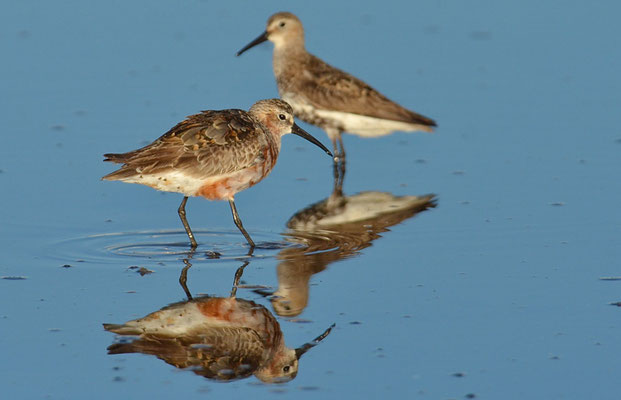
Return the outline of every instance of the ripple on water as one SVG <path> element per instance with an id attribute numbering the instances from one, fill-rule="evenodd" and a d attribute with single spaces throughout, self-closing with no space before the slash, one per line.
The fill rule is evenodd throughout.
<path id="1" fill-rule="evenodd" d="M 147 259 L 153 262 L 175 261 L 190 255 L 190 248 L 188 239 L 185 231 L 177 230 L 164 230 L 158 231 L 115 232 L 76 237 L 52 243 L 45 256 L 66 262 L 113 263 L 130 259 Z M 248 257 L 249 248 L 245 240 L 238 231 L 197 231 L 195 233 L 198 243 L 198 247 L 192 255 L 192 261 L 210 260 L 212 261 L 238 259 Z M 257 244 L 252 255 L 253 258 L 263 258 L 274 257 L 279 250 L 296 245 L 284 240 L 278 233 L 252 231 L 251 234 Z"/>

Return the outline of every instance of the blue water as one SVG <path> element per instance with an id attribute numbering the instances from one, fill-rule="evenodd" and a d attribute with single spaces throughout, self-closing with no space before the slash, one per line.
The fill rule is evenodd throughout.
<path id="1" fill-rule="evenodd" d="M 619 46 L 618 2 L 503 2 L 481 1 L 362 3 L 316 1 L 299 4 L 268 2 L 54 2 L 21 1 L 4 4 L 0 16 L 0 117 L 3 125 L 0 152 L 0 354 L 0 382 L 4 396 L 27 399 L 240 397 L 271 398 L 276 393 L 295 398 L 390 397 L 457 399 L 471 395 L 486 399 L 616 399 L 619 395 L 621 312 L 621 281 L 601 279 L 621 276 L 621 190 L 618 177 L 621 165 Z M 237 58 L 234 53 L 264 30 L 268 16 L 285 8 L 297 14 L 304 23 L 308 50 L 369 83 L 391 98 L 439 122 L 436 135 L 397 133 L 377 140 L 345 136 L 348 159 L 344 195 L 354 199 L 369 191 L 399 198 L 435 194 L 435 207 L 390 221 L 382 219 L 309 235 L 294 234 L 286 224 L 294 214 L 329 197 L 332 191 L 331 161 L 320 150 L 292 135 L 283 138 L 283 150 L 273 173 L 258 185 L 235 197 L 245 227 L 262 246 L 251 256 L 237 297 L 259 302 L 276 314 L 270 295 L 291 279 L 299 286 L 301 313 L 278 318 L 288 346 L 297 348 L 336 322 L 334 331 L 301 359 L 297 379 L 282 385 L 266 385 L 252 377 L 230 383 L 218 383 L 178 369 L 151 355 L 107 355 L 106 348 L 117 340 L 101 323 L 124 323 L 186 298 L 178 282 L 186 253 L 184 233 L 176 212 L 182 197 L 139 186 L 98 180 L 113 168 L 102 162 L 102 153 L 129 151 L 150 142 L 187 115 L 206 109 L 247 108 L 258 99 L 278 96 L 271 66 L 271 44 L 265 43 Z M 200 244 L 187 280 L 192 294 L 228 295 L 236 269 L 247 259 L 245 242 L 231 220 L 228 203 L 189 199 L 187 212 Z M 328 138 L 317 128 L 299 124 L 326 144 Z M 133 266 L 154 271 L 141 277 Z M 221 258 L 211 259 L 207 251 L 219 251 Z"/>

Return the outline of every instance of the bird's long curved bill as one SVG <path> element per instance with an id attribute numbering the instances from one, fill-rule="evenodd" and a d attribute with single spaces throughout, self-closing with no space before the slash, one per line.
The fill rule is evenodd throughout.
<path id="1" fill-rule="evenodd" d="M 265 31 L 259 36 L 251 42 L 236 53 L 236 56 L 239 56 L 246 51 L 251 48 L 268 40 L 268 35 L 267 31 Z"/>
<path id="2" fill-rule="evenodd" d="M 298 360 L 304 353 L 305 353 L 312 348 L 318 344 L 324 339 L 328 336 L 331 331 L 335 326 L 335 324 L 333 324 L 320 335 L 311 341 L 303 345 L 299 348 L 295 349 L 295 353 Z"/>
<path id="3" fill-rule="evenodd" d="M 318 140 L 308 133 L 294 123 L 292 127 L 292 131 L 291 133 L 295 134 L 305 139 L 319 147 L 323 150 L 331 157 L 333 157 L 332 153 L 320 142 Z"/>

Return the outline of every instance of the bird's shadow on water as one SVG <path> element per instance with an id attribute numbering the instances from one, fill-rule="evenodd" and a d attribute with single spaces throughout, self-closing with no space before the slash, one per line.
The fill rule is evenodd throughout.
<path id="1" fill-rule="evenodd" d="M 313 340 L 295 349 L 286 347 L 283 333 L 277 320 L 266 308 L 252 301 L 237 297 L 237 290 L 245 268 L 250 264 L 253 249 L 249 249 L 247 258 L 235 272 L 231 291 L 228 297 L 193 296 L 187 286 L 188 271 L 191 267 L 192 253 L 183 259 L 184 266 L 179 280 L 188 300 L 171 304 L 142 318 L 121 324 L 104 324 L 105 329 L 118 335 L 116 341 L 107 348 L 109 355 L 139 353 L 152 355 L 178 368 L 190 370 L 196 374 L 215 381 L 232 381 L 254 376 L 266 383 L 283 383 L 294 379 L 298 372 L 299 361 L 303 354 L 318 344 L 330 334 L 334 324 Z"/>

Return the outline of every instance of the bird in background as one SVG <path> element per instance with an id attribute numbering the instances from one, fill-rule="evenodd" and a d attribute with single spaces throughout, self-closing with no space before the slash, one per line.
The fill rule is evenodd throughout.
<path id="1" fill-rule="evenodd" d="M 335 163 L 342 162 L 343 174 L 345 154 L 341 134 L 346 132 L 365 137 L 374 137 L 386 135 L 394 131 L 421 131 L 432 132 L 436 124 L 434 120 L 409 110 L 392 101 L 361 80 L 343 71 L 328 64 L 319 58 L 307 52 L 305 45 L 304 30 L 300 19 L 290 12 L 279 12 L 268 18 L 266 31 L 239 51 L 237 57 L 252 47 L 268 40 L 274 43 L 273 60 L 273 68 L 280 97 L 291 105 L 297 118 L 319 127 L 325 131 L 333 144 L 335 159 Z"/>
<path id="2" fill-rule="evenodd" d="M 276 163 L 281 147 L 281 136 L 292 132 L 316 145 L 332 156 L 329 150 L 316 139 L 295 124 L 292 107 L 284 101 L 279 99 L 259 100 L 247 111 L 237 109 L 211 110 L 189 116 L 152 143 L 142 148 L 122 154 L 109 153 L 104 155 L 106 161 L 123 164 L 121 168 L 103 177 L 102 180 L 118 181 L 143 184 L 161 191 L 182 193 L 184 197 L 177 211 L 194 250 L 198 244 L 186 218 L 185 206 L 189 196 L 200 196 L 210 200 L 228 200 L 235 224 L 244 236 L 252 249 L 255 243 L 245 229 L 239 216 L 234 201 L 235 194 L 256 184 L 268 175 Z"/>

